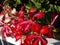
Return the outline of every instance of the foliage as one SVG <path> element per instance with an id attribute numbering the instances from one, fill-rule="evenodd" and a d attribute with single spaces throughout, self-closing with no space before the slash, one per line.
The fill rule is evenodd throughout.
<path id="1" fill-rule="evenodd" d="M 38 41 L 39 42 L 42 42 L 39 44 L 43 45 L 47 45 L 48 42 L 47 41 L 44 37 L 44 35 L 45 35 L 50 38 L 54 37 L 53 36 L 53 29 L 55 29 L 53 26 L 53 25 L 55 21 L 58 17 L 60 12 L 60 6 L 58 5 L 53 4 L 52 5 L 50 0 L 49 0 L 3 0 L 3 1 L 0 5 L 2 11 L 0 13 L 0 18 L 1 16 L 0 21 L 0 25 L 2 28 L 1 32 L 2 30 L 2 35 L 4 38 L 12 36 L 16 39 L 17 42 L 20 38 L 21 40 L 21 45 L 39 45 Z M 25 40 L 24 41 L 24 43 L 22 43 L 22 40 Z M 57 4 L 58 1 L 55 1 L 56 4 Z M 25 35 L 24 39 L 22 39 L 23 35 L 24 37 Z"/>

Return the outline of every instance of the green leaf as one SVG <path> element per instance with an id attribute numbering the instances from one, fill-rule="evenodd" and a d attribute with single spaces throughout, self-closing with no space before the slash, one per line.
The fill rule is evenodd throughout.
<path id="1" fill-rule="evenodd" d="M 21 1 L 20 0 L 16 0 L 15 8 L 18 4 L 21 4 Z"/>
<path id="2" fill-rule="evenodd" d="M 19 4 L 21 3 L 20 0 L 17 0 L 16 3 Z"/>
<path id="3" fill-rule="evenodd" d="M 41 7 L 41 3 L 37 2 L 36 2 L 33 0 L 30 1 L 34 3 L 33 4 L 37 7 L 35 8 L 40 8 Z"/>
<path id="4" fill-rule="evenodd" d="M 58 6 L 58 10 L 60 14 L 60 6 Z"/>

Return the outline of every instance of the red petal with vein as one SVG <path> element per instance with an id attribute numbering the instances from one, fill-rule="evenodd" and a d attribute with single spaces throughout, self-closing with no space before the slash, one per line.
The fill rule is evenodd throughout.
<path id="1" fill-rule="evenodd" d="M 35 8 L 31 8 L 30 10 L 29 8 L 29 13 L 32 13 L 36 12 L 37 9 Z"/>
<path id="2" fill-rule="evenodd" d="M 40 30 L 40 34 L 46 34 L 50 31 L 49 30 L 47 26 L 42 26 L 42 29 Z"/>
<path id="3" fill-rule="evenodd" d="M 34 45 L 39 45 L 39 40 L 38 39 L 34 40 L 35 41 L 31 44 Z"/>
<path id="4" fill-rule="evenodd" d="M 21 11 L 23 11 L 25 7 L 26 6 L 21 6 Z"/>
<path id="5" fill-rule="evenodd" d="M 18 41 L 19 40 L 21 36 L 17 33 L 14 34 L 16 34 L 15 37 L 16 41 Z"/>
<path id="6" fill-rule="evenodd" d="M 22 28 L 19 23 L 18 25 L 17 23 L 16 30 L 17 31 Z"/>
<path id="7" fill-rule="evenodd" d="M 16 23 L 16 20 L 11 20 L 11 23 L 14 25 L 16 25 L 17 21 Z"/>
<path id="8" fill-rule="evenodd" d="M 24 32 L 28 32 L 26 31 L 30 30 L 30 24 L 27 24 L 27 25 L 24 30 Z"/>
<path id="9" fill-rule="evenodd" d="M 31 19 L 32 19 L 34 12 L 36 12 L 37 9 L 36 8 L 33 8 L 29 9 L 30 20 Z"/>
<path id="10" fill-rule="evenodd" d="M 44 12 L 38 12 L 40 13 L 36 13 L 33 17 L 34 18 L 43 18 L 44 16 Z"/>
<path id="11" fill-rule="evenodd" d="M 5 37 L 5 30 L 6 29 L 2 28 L 2 37 L 6 38 Z"/>
<path id="12" fill-rule="evenodd" d="M 7 36 L 11 35 L 10 34 L 9 30 L 7 28 L 6 31 Z"/>
<path id="13" fill-rule="evenodd" d="M 6 32 L 6 36 L 9 37 L 10 35 L 11 34 L 7 34 Z"/>
<path id="14" fill-rule="evenodd" d="M 41 26 L 37 23 L 34 22 L 33 21 L 32 26 L 31 30 L 35 32 L 38 32 L 39 33 Z"/>
<path id="15" fill-rule="evenodd" d="M 24 11 L 20 11 L 19 13 L 19 17 L 23 19 L 24 19 L 24 16 L 25 12 Z"/>
<path id="16" fill-rule="evenodd" d="M 7 24 L 5 27 L 6 32 L 6 36 L 9 37 L 10 35 L 10 31 L 9 33 L 10 28 Z"/>
<path id="17" fill-rule="evenodd" d="M 14 33 L 16 30 L 16 28 L 12 27 L 11 26 L 11 31 Z"/>
<path id="18" fill-rule="evenodd" d="M 21 36 L 22 36 L 22 30 L 18 30 L 20 31 L 17 31 L 17 34 Z"/>
<path id="19" fill-rule="evenodd" d="M 16 32 L 16 36 L 15 37 L 17 42 L 21 37 L 22 35 L 22 30 L 17 30 Z"/>
<path id="20" fill-rule="evenodd" d="M 41 41 L 41 45 L 47 45 L 48 41 L 44 38 L 41 36 L 39 37 Z"/>
<path id="21" fill-rule="evenodd" d="M 15 37 L 16 37 L 16 31 L 14 34 L 12 31 L 12 36 Z"/>
<path id="22" fill-rule="evenodd" d="M 35 37 L 35 34 L 31 34 L 27 36 L 25 40 L 25 41 L 27 44 L 31 44 L 32 39 Z"/>
<path id="23" fill-rule="evenodd" d="M 12 27 L 11 26 L 12 35 L 15 37 L 17 33 L 16 32 L 16 28 Z"/>
<path id="24" fill-rule="evenodd" d="M 24 21 L 19 24 L 22 25 L 22 26 L 29 23 L 31 21 Z"/>
<path id="25" fill-rule="evenodd" d="M 19 36 L 17 36 L 15 38 L 17 42 L 21 37 Z"/>

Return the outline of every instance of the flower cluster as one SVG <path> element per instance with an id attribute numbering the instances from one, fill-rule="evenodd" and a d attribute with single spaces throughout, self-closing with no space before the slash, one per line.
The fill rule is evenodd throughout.
<path id="1" fill-rule="evenodd" d="M 43 26 L 38 23 L 35 19 L 42 19 L 44 16 L 44 12 L 41 11 L 39 12 L 38 13 L 36 8 L 31 8 L 27 11 L 29 12 L 25 12 L 24 10 L 25 8 L 26 7 L 22 6 L 20 11 L 18 12 L 17 13 L 16 9 L 7 8 L 6 10 L 6 7 L 3 7 L 3 10 L 0 15 L 0 26 L 2 26 L 2 35 L 4 38 L 9 37 L 11 36 L 15 38 L 17 42 L 20 38 L 21 40 L 23 35 L 24 37 L 24 41 L 23 42 L 25 43 L 22 43 L 22 40 L 20 45 L 39 45 L 39 41 L 41 45 L 47 45 L 48 42 L 47 41 L 43 36 L 43 34 L 48 34 L 49 30 L 47 25 L 43 25 Z"/>

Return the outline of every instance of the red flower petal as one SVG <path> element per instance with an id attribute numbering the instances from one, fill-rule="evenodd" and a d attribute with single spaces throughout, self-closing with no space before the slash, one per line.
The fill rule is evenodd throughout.
<path id="1" fill-rule="evenodd" d="M 32 13 L 36 12 L 37 9 L 35 8 L 31 8 L 30 10 L 29 8 L 29 13 Z"/>
<path id="2" fill-rule="evenodd" d="M 9 29 L 6 28 L 6 34 L 10 34 Z"/>
<path id="3" fill-rule="evenodd" d="M 5 26 L 4 27 L 6 32 L 5 32 L 7 37 L 11 36 L 10 35 L 10 31 L 9 33 L 10 30 L 10 27 L 7 25 Z"/>
<path id="4" fill-rule="evenodd" d="M 13 33 L 16 40 L 17 42 L 22 36 L 22 32 L 20 31 Z"/>
<path id="5" fill-rule="evenodd" d="M 31 19 L 32 19 L 34 12 L 36 12 L 37 9 L 36 8 L 33 8 L 29 9 L 30 20 Z"/>
<path id="6" fill-rule="evenodd" d="M 19 13 L 19 17 L 23 19 L 24 19 L 24 16 L 25 12 L 24 11 L 20 11 Z"/>
<path id="7" fill-rule="evenodd" d="M 31 30 L 35 32 L 39 32 L 41 27 L 40 26 L 38 23 L 33 22 L 32 25 L 32 26 Z"/>
<path id="8" fill-rule="evenodd" d="M 21 11 L 23 11 L 25 7 L 26 6 L 21 6 Z"/>
<path id="9" fill-rule="evenodd" d="M 19 36 L 17 36 L 15 38 L 17 42 L 21 37 Z"/>
<path id="10" fill-rule="evenodd" d="M 40 30 L 40 34 L 46 34 L 50 31 L 49 30 L 47 26 L 42 26 L 42 29 Z"/>
<path id="11" fill-rule="evenodd" d="M 41 41 L 41 45 L 47 45 L 48 41 L 44 38 L 41 36 L 39 37 Z"/>
<path id="12" fill-rule="evenodd" d="M 17 21 L 16 23 L 16 20 L 11 20 L 11 23 L 14 25 L 16 25 Z"/>
<path id="13" fill-rule="evenodd" d="M 53 28 L 50 28 L 48 33 L 47 36 L 49 38 L 53 38 Z"/>
<path id="14" fill-rule="evenodd" d="M 16 40 L 17 41 L 21 38 L 22 34 L 22 30 L 21 30 L 17 28 L 12 28 L 14 27 L 11 28 L 12 30 L 11 29 L 12 33 Z"/>
<path id="15" fill-rule="evenodd" d="M 19 24 L 22 25 L 22 26 L 29 23 L 31 21 L 26 20 L 28 21 L 24 21 Z"/>
<path id="16" fill-rule="evenodd" d="M 34 18 L 43 18 L 44 16 L 44 12 L 38 12 L 40 13 L 36 13 L 33 17 Z"/>
<path id="17" fill-rule="evenodd" d="M 24 30 L 24 32 L 28 32 L 26 31 L 30 30 L 30 24 L 27 24 L 27 25 Z"/>
<path id="18" fill-rule="evenodd" d="M 25 40 L 25 41 L 27 44 L 31 44 L 32 39 L 35 37 L 35 34 L 31 34 L 27 36 Z"/>
<path id="19" fill-rule="evenodd" d="M 35 41 L 31 44 L 34 45 L 39 45 L 39 40 L 38 39 L 34 40 Z"/>
<path id="20" fill-rule="evenodd" d="M 2 37 L 6 38 L 5 37 L 5 30 L 6 29 L 2 28 Z"/>
<path id="21" fill-rule="evenodd" d="M 16 28 L 12 27 L 11 26 L 11 31 L 14 33 L 16 30 Z"/>
<path id="22" fill-rule="evenodd" d="M 6 33 L 6 36 L 9 37 L 11 37 L 9 36 L 11 35 Z"/>

